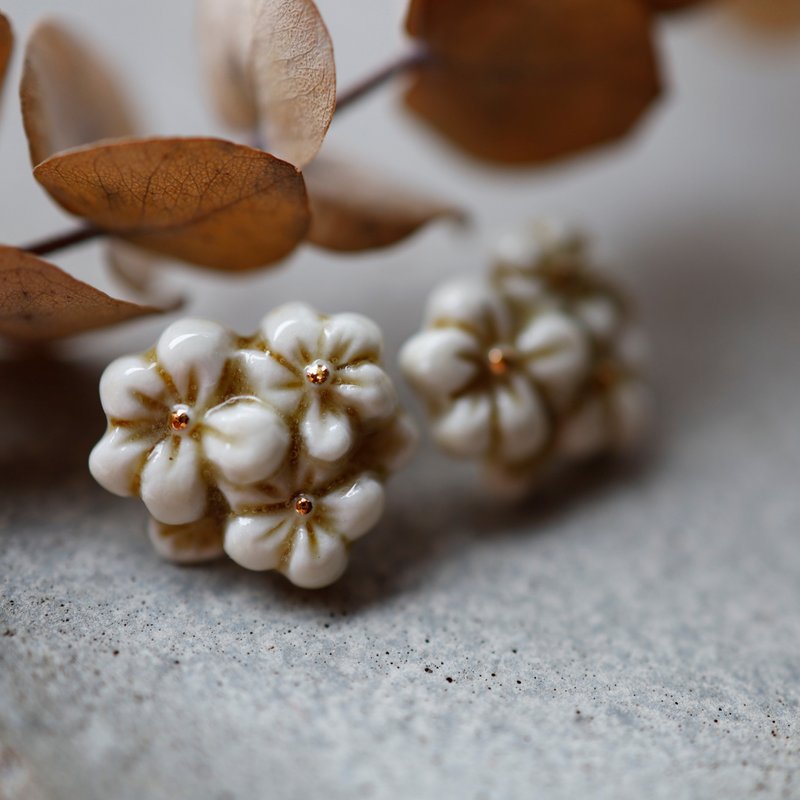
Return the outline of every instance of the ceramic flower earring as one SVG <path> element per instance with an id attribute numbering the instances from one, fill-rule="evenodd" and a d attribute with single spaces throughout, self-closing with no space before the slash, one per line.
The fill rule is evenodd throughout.
<path id="1" fill-rule="evenodd" d="M 642 378 L 645 348 L 629 304 L 617 287 L 590 268 L 582 235 L 559 223 L 538 222 L 524 232 L 501 239 L 489 279 L 456 280 L 434 290 L 427 307 L 423 331 L 408 341 L 401 351 L 400 364 L 407 379 L 422 398 L 429 413 L 433 438 L 445 452 L 457 457 L 480 459 L 493 487 L 508 494 L 524 491 L 547 471 L 564 462 L 634 445 L 645 430 L 650 407 L 649 392 Z"/>
<path id="2" fill-rule="evenodd" d="M 226 553 L 245 568 L 280 571 L 297 585 L 314 589 L 334 582 L 346 568 L 349 545 L 376 525 L 383 511 L 385 479 L 405 462 L 415 443 L 415 429 L 398 405 L 393 384 L 381 365 L 381 333 L 373 322 L 357 314 L 322 315 L 303 303 L 292 303 L 267 314 L 254 337 L 239 337 L 212 322 L 187 318 L 167 328 L 152 351 L 115 360 L 102 376 L 100 393 L 109 428 L 90 456 L 90 470 L 99 483 L 116 495 L 141 497 L 151 515 L 149 535 L 159 554 L 179 562 L 203 561 Z M 494 486 L 506 493 L 523 491 L 549 470 L 570 460 L 630 447 L 640 439 L 649 415 L 649 392 L 643 379 L 644 347 L 629 304 L 617 287 L 590 268 L 583 237 L 563 225 L 537 223 L 524 233 L 501 240 L 493 269 L 487 280 L 455 280 L 434 291 L 428 304 L 423 331 L 404 344 L 400 359 L 403 372 L 425 402 L 436 442 L 453 456 L 481 460 Z"/>
<path id="3" fill-rule="evenodd" d="M 322 315 L 303 304 L 289 304 L 265 316 L 257 335 L 243 340 L 212 322 L 188 319 L 173 324 L 161 336 L 155 348 L 145 354 L 117 359 L 104 373 L 99 390 L 109 429 L 90 455 L 90 471 L 102 486 L 119 496 L 140 496 L 151 514 L 150 537 L 159 553 L 175 561 L 194 562 L 226 554 L 243 566 L 257 570 L 277 569 L 298 585 L 315 589 L 335 581 L 346 568 L 348 545 L 375 525 L 383 513 L 383 482 L 407 458 L 415 442 L 414 428 L 398 407 L 393 384 L 381 366 L 381 334 L 373 322 L 357 314 Z"/>

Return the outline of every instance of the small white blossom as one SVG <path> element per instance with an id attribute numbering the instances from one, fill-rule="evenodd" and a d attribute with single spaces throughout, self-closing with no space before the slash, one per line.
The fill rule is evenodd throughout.
<path id="1" fill-rule="evenodd" d="M 242 353 L 243 368 L 257 395 L 285 414 L 296 418 L 302 446 L 309 456 L 323 462 L 335 462 L 351 451 L 359 434 L 359 427 L 382 422 L 390 418 L 397 408 L 396 395 L 391 381 L 380 365 L 382 342 L 380 331 L 373 322 L 358 314 L 321 315 L 305 304 L 293 303 L 277 309 L 265 317 L 261 326 L 264 350 L 248 349 Z"/>
<path id="2" fill-rule="evenodd" d="M 597 359 L 582 399 L 565 418 L 560 429 L 557 445 L 558 454 L 570 459 L 583 459 L 607 451 L 628 452 L 639 446 L 651 424 L 653 412 L 652 393 L 649 386 L 641 377 L 646 363 L 646 346 L 641 332 L 632 322 Z"/>
<path id="3" fill-rule="evenodd" d="M 548 309 L 530 318 L 522 328 L 517 327 L 504 299 L 485 281 L 465 280 L 445 284 L 434 292 L 428 306 L 425 329 L 406 343 L 399 357 L 404 374 L 425 400 L 432 417 L 433 434 L 440 446 L 452 454 L 465 457 L 488 456 L 502 460 L 521 460 L 533 456 L 544 448 L 550 438 L 552 409 L 568 401 L 585 372 L 589 357 L 589 345 L 580 327 L 557 309 Z"/>
<path id="4" fill-rule="evenodd" d="M 266 478 L 279 468 L 291 444 L 288 428 L 277 413 L 255 396 L 237 397 L 232 403 L 221 395 L 226 365 L 233 354 L 232 336 L 220 326 L 203 320 L 185 319 L 168 327 L 151 354 L 119 358 L 105 370 L 100 387 L 101 401 L 109 422 L 108 430 L 90 455 L 90 469 L 96 480 L 108 490 L 121 496 L 140 495 L 153 517 L 163 524 L 180 525 L 198 520 L 205 514 L 208 492 L 204 463 L 232 482 L 248 483 Z"/>
<path id="5" fill-rule="evenodd" d="M 433 437 L 444 450 L 455 456 L 481 459 L 491 486 L 505 494 L 520 493 L 560 463 L 606 451 L 628 450 L 642 438 L 650 415 L 650 395 L 642 376 L 644 365 L 642 340 L 626 298 L 612 282 L 589 267 L 585 238 L 569 225 L 547 221 L 501 239 L 489 282 L 459 281 L 441 287 L 432 294 L 423 331 L 408 341 L 400 354 L 404 375 L 423 398 L 430 414 Z"/>
<path id="6" fill-rule="evenodd" d="M 560 308 L 585 327 L 586 331 L 599 343 L 608 344 L 619 334 L 629 310 L 622 294 L 612 282 L 588 268 L 586 240 L 581 231 L 564 223 L 551 220 L 534 224 L 517 232 L 508 234 L 502 239 L 492 271 L 493 282 L 515 311 L 524 318 L 545 308 Z"/>
<path id="7" fill-rule="evenodd" d="M 237 563 L 251 570 L 278 570 L 296 585 L 305 588 L 320 588 L 336 581 L 347 567 L 349 543 L 364 535 L 377 523 L 383 512 L 384 492 L 380 481 L 371 473 L 364 473 L 328 485 L 316 483 L 311 477 L 293 481 L 288 490 L 272 485 L 239 494 L 239 498 L 229 496 L 234 512 L 226 526 L 224 540 L 225 552 Z"/>

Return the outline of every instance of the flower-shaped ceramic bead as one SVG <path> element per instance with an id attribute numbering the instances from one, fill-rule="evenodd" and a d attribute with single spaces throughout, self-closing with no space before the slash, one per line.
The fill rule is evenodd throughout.
<path id="1" fill-rule="evenodd" d="M 144 355 L 121 358 L 109 366 L 101 381 L 101 398 L 109 429 L 90 455 L 91 472 L 104 487 L 119 495 L 140 495 L 152 516 L 148 533 L 157 552 L 171 560 L 187 564 L 227 554 L 250 569 L 277 569 L 301 587 L 319 587 L 334 581 L 346 567 L 349 545 L 375 525 L 383 511 L 383 481 L 407 459 L 417 439 L 412 423 L 398 407 L 394 387 L 380 364 L 381 334 L 372 322 L 356 314 L 320 315 L 304 304 L 291 304 L 268 315 L 256 336 L 237 337 L 214 323 L 187 318 L 166 329 L 155 348 Z"/>
<path id="2" fill-rule="evenodd" d="M 392 416 L 397 407 L 396 395 L 391 381 L 380 365 L 382 338 L 378 327 L 367 318 L 356 314 L 321 315 L 303 303 L 290 303 L 268 314 L 262 322 L 263 348 L 243 351 L 242 356 L 245 371 L 257 394 L 283 413 L 296 419 L 300 440 L 305 451 L 311 458 L 324 462 L 336 462 L 351 451 L 357 440 L 359 426 L 380 425 Z"/>
<path id="3" fill-rule="evenodd" d="M 486 457 L 505 461 L 528 459 L 542 450 L 550 440 L 553 411 L 568 402 L 586 373 L 590 352 L 587 339 L 580 326 L 557 309 L 546 309 L 528 319 L 523 327 L 517 326 L 508 305 L 489 283 L 477 280 L 461 280 L 445 284 L 434 292 L 428 304 L 425 329 L 406 343 L 399 358 L 405 376 L 424 399 L 432 417 L 433 435 L 442 448 L 454 455 L 464 457 Z"/>
<path id="4" fill-rule="evenodd" d="M 290 433 L 283 419 L 269 406 L 251 395 L 228 397 L 225 392 L 226 366 L 233 355 L 233 338 L 222 326 L 201 320 L 185 319 L 168 327 L 154 350 L 143 355 L 119 358 L 106 369 L 100 385 L 101 401 L 109 422 L 108 432 L 95 447 L 90 458 L 90 470 L 97 481 L 108 490 L 122 496 L 139 495 L 154 518 L 163 524 L 179 525 L 195 521 L 204 515 L 208 499 L 207 471 L 214 471 L 233 482 L 252 482 L 271 476 L 280 466 L 290 446 Z"/>
<path id="5" fill-rule="evenodd" d="M 384 502 L 384 490 L 376 476 L 368 472 L 335 481 L 331 484 L 318 482 L 309 474 L 290 482 L 286 487 L 265 486 L 238 498 L 229 496 L 234 511 L 225 529 L 224 547 L 228 555 L 240 565 L 253 570 L 279 570 L 294 584 L 304 588 L 319 588 L 330 584 L 340 577 L 347 565 L 349 544 L 370 530 L 381 518 Z"/>
<path id="6" fill-rule="evenodd" d="M 608 346 L 599 352 L 581 399 L 565 417 L 560 427 L 557 445 L 558 454 L 569 459 L 584 459 L 606 451 L 627 452 L 639 446 L 650 426 L 653 413 L 652 391 L 642 377 L 647 363 L 647 347 L 641 330 L 630 320 Z"/>
<path id="7" fill-rule="evenodd" d="M 557 220 L 546 220 L 534 223 L 518 231 L 506 234 L 500 241 L 496 249 L 492 275 L 493 282 L 515 313 L 525 318 L 543 308 L 554 307 L 563 310 L 581 324 L 594 339 L 603 344 L 610 342 L 619 332 L 629 310 L 622 294 L 614 284 L 588 268 L 587 244 L 585 236 L 579 229 Z"/>
<path id="8" fill-rule="evenodd" d="M 410 339 L 400 352 L 403 373 L 424 400 L 430 416 L 433 438 L 451 455 L 481 459 L 490 487 L 505 495 L 524 491 L 559 464 L 605 451 L 627 449 L 638 442 L 646 427 L 650 395 L 641 377 L 643 369 L 641 339 L 627 299 L 613 283 L 590 268 L 585 238 L 571 226 L 551 221 L 537 224 L 501 240 L 489 281 L 456 281 L 433 290 L 423 331 Z"/>

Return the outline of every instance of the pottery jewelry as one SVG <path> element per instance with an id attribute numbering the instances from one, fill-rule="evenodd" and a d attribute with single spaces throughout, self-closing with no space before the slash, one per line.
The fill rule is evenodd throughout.
<path id="1" fill-rule="evenodd" d="M 196 562 L 227 554 L 244 567 L 257 570 L 279 570 L 298 586 L 314 588 L 332 584 L 346 568 L 349 544 L 377 524 L 383 509 L 385 479 L 407 459 L 416 440 L 412 424 L 398 407 L 394 386 L 381 365 L 382 334 L 373 322 L 357 314 L 323 315 L 298 302 L 268 313 L 254 337 L 240 338 L 214 323 L 190 318 L 174 323 L 162 334 L 155 348 L 141 355 L 119 358 L 106 369 L 99 388 L 109 428 L 90 456 L 90 472 L 103 487 L 120 496 L 140 496 L 152 517 L 148 532 L 158 553 L 178 562 Z"/>
<path id="2" fill-rule="evenodd" d="M 407 342 L 399 355 L 403 373 L 425 403 L 430 419 L 433 438 L 442 449 L 455 457 L 480 459 L 492 486 L 502 493 L 519 493 L 530 487 L 541 476 L 564 462 L 636 445 L 646 427 L 650 404 L 648 388 L 642 378 L 645 348 L 628 301 L 613 283 L 590 268 L 583 236 L 561 223 L 541 222 L 500 241 L 490 278 L 452 281 L 435 290 L 429 299 L 423 330 Z"/>

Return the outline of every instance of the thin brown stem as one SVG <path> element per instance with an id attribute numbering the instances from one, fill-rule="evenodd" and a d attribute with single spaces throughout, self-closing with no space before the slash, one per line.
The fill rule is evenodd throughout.
<path id="1" fill-rule="evenodd" d="M 336 109 L 337 113 L 350 106 L 399 75 L 403 74 L 423 64 L 427 58 L 427 54 L 420 50 L 415 50 L 401 56 L 337 95 Z"/>
<path id="2" fill-rule="evenodd" d="M 90 226 L 83 226 L 67 232 L 49 237 L 24 245 L 19 248 L 34 255 L 46 255 L 106 235 L 106 231 Z"/>

